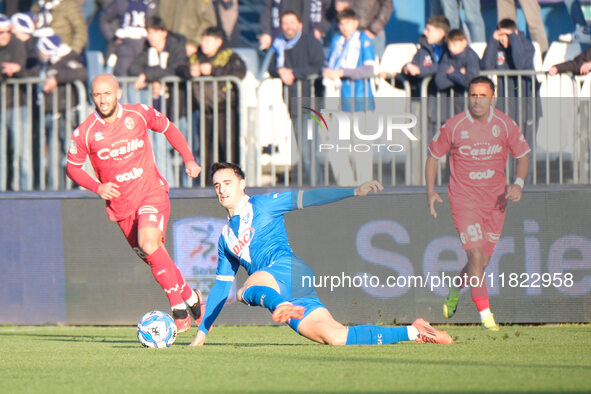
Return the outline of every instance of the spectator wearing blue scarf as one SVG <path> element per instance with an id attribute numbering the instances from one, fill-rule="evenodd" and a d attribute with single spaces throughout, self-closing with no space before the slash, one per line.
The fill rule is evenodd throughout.
<path id="1" fill-rule="evenodd" d="M 373 47 L 371 38 L 365 33 L 359 29 L 359 18 L 353 9 L 346 9 L 338 14 L 337 19 L 340 32 L 333 38 L 323 72 L 323 77 L 337 81 L 341 87 L 341 96 L 344 110 L 362 111 L 374 108 L 373 100 L 366 101 L 365 98 L 373 98 L 370 82 L 368 78 L 374 75 L 375 52 Z"/>
<path id="2" fill-rule="evenodd" d="M 298 80 L 304 80 L 313 75 L 320 75 L 324 61 L 324 53 L 321 43 L 311 34 L 303 31 L 303 25 L 298 14 L 294 11 L 286 11 L 281 16 L 281 27 L 282 33 L 273 41 L 272 49 L 275 53 L 269 67 L 269 72 L 271 76 L 280 78 L 284 85 L 290 86 L 290 98 L 296 94 L 295 83 Z M 302 84 L 302 96 L 307 97 L 310 93 L 310 87 L 308 82 Z"/>

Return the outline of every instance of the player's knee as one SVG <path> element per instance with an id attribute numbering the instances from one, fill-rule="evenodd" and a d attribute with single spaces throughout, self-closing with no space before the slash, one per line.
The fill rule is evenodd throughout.
<path id="1" fill-rule="evenodd" d="M 159 242 L 155 240 L 149 238 L 147 239 L 139 240 L 139 246 L 145 255 L 150 255 L 157 251 L 160 246 Z"/>

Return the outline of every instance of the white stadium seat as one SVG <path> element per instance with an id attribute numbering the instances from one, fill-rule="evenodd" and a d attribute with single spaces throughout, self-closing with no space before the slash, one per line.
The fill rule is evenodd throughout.
<path id="1" fill-rule="evenodd" d="M 482 59 L 484 52 L 487 46 L 487 43 L 485 42 L 474 42 L 470 43 L 471 50 L 472 49 L 476 52 L 480 59 Z"/>
<path id="2" fill-rule="evenodd" d="M 400 72 L 403 66 L 411 61 L 417 50 L 417 45 L 413 43 L 394 43 L 387 46 L 381 58 L 380 65 L 380 72 L 390 73 L 391 74 Z"/>

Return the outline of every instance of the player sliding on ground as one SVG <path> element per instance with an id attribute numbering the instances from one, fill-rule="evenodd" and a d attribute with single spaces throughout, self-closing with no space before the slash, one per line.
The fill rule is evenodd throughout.
<path id="1" fill-rule="evenodd" d="M 246 184 L 243 171 L 236 165 L 229 163 L 215 163 L 211 169 L 212 181 L 220 203 L 228 212 L 228 224 L 223 228 L 218 245 L 219 258 L 215 282 L 210 292 L 205 313 L 191 346 L 203 345 L 209 330 L 226 302 L 238 268 L 243 265 L 249 276 L 237 293 L 237 299 L 247 305 L 268 307 L 275 322 L 286 323 L 299 334 L 315 342 L 334 345 L 377 344 L 388 344 L 411 340 L 423 343 L 453 344 L 453 340 L 447 332 L 437 330 L 421 318 L 409 326 L 389 327 L 370 325 L 347 327 L 336 321 L 318 298 L 313 288 L 301 288 L 302 275 L 313 275 L 311 269 L 292 252 L 285 228 L 284 214 L 292 210 L 334 202 L 348 197 L 361 196 L 384 189 L 377 181 L 367 182 L 356 188 L 323 188 L 304 191 L 290 191 L 268 195 L 258 195 L 251 197 L 245 194 Z"/>
<path id="2" fill-rule="evenodd" d="M 150 266 L 154 277 L 166 293 L 179 334 L 188 331 L 191 325 L 189 311 L 197 323 L 201 315 L 201 305 L 199 293 L 192 290 L 169 255 L 163 244 L 170 211 L 167 182 L 160 174 L 156 166 L 147 128 L 162 133 L 183 158 L 188 176 L 196 178 L 202 169 L 195 161 L 187 143 L 180 131 L 169 119 L 156 110 L 143 104 L 128 105 L 119 103 L 122 93 L 114 76 L 107 74 L 100 74 L 91 83 L 91 96 L 96 109 L 73 133 L 67 160 L 67 174 L 76 183 L 96 193 L 105 200 L 109 219 L 117 222 L 129 244 L 139 257 Z M 98 181 L 94 180 L 82 167 L 89 156 Z"/>
<path id="3" fill-rule="evenodd" d="M 450 319 L 456 311 L 461 289 L 470 285 L 472 298 L 480 314 L 482 329 L 496 331 L 500 330 L 490 310 L 487 285 L 484 281 L 484 269 L 488 264 L 502 231 L 508 201 L 518 202 L 521 198 L 524 181 L 528 171 L 530 148 L 516 123 L 508 116 L 494 107 L 494 83 L 486 77 L 475 77 L 469 84 L 469 108 L 449 119 L 435 136 L 429 146 L 429 155 L 426 162 L 425 171 L 428 206 L 433 217 L 438 218 L 434 203 L 443 201 L 434 188 L 438 160 L 449 153 L 450 179 L 448 189 L 452 216 L 463 247 L 467 253 L 468 262 L 459 274 L 463 281 L 452 286 L 443 305 L 443 316 Z M 515 183 L 507 187 L 505 169 L 509 152 L 517 159 Z"/>

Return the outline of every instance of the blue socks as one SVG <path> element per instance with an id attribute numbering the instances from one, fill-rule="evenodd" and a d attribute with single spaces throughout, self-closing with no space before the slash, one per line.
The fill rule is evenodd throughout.
<path id="1" fill-rule="evenodd" d="M 408 330 L 406 326 L 390 327 L 385 327 L 373 325 L 360 325 L 358 326 L 353 326 L 348 328 L 348 333 L 346 343 L 346 345 L 373 345 L 392 344 L 401 341 L 409 341 Z"/>
<path id="2" fill-rule="evenodd" d="M 260 306 L 268 308 L 272 312 L 276 309 L 278 305 L 286 301 L 287 300 L 278 293 L 278 292 L 271 288 L 266 286 L 250 286 L 243 292 L 242 297 L 243 301 L 247 304 L 251 306 Z"/>

